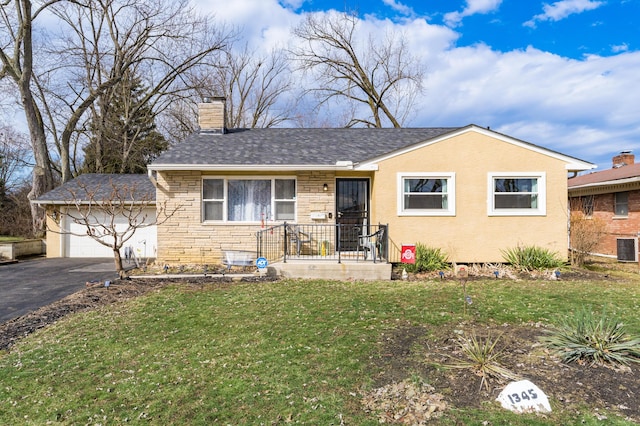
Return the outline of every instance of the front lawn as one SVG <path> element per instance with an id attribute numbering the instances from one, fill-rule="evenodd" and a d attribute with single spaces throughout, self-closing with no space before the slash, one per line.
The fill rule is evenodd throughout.
<path id="1" fill-rule="evenodd" d="M 582 307 L 603 308 L 623 319 L 630 333 L 640 334 L 638 281 L 635 277 L 566 281 L 470 280 L 465 287 L 472 304 L 465 303 L 461 283 L 456 280 L 393 281 L 389 282 L 278 281 L 265 283 L 213 284 L 172 284 L 151 294 L 86 313 L 71 315 L 22 340 L 7 352 L 0 352 L 0 424 L 206 424 L 239 424 L 377 425 L 380 412 L 366 412 L 362 400 L 374 389 L 406 379 L 431 385 L 448 403 L 437 424 L 599 424 L 602 416 L 611 424 L 633 424 L 624 409 L 599 400 L 589 405 L 575 399 L 568 384 L 548 382 L 542 388 L 550 398 L 554 412 L 545 416 L 511 414 L 493 402 L 502 385 L 494 383 L 488 392 L 481 392 L 477 375 L 455 376 L 433 365 L 433 360 L 463 333 L 480 330 L 496 330 L 505 336 L 505 345 L 524 331 L 537 330 Z M 541 356 L 546 363 L 556 362 L 532 342 L 509 353 L 530 359 Z M 446 378 L 459 382 L 461 377 L 468 377 L 467 394 L 456 396 L 457 387 Z M 629 371 L 609 371 L 612 376 L 639 375 L 637 366 Z M 598 387 L 582 375 L 581 387 Z M 580 373 L 579 369 L 555 364 L 562 371 Z"/>

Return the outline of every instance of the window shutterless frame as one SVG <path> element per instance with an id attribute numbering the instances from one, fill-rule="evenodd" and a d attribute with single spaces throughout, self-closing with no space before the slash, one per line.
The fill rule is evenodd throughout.
<path id="1" fill-rule="evenodd" d="M 455 191 L 456 185 L 454 172 L 402 172 L 397 174 L 397 212 L 398 216 L 455 216 L 456 212 L 456 202 Z"/>
<path id="2" fill-rule="evenodd" d="M 487 192 L 488 216 L 546 216 L 546 172 L 494 172 L 488 174 L 487 187 Z"/>

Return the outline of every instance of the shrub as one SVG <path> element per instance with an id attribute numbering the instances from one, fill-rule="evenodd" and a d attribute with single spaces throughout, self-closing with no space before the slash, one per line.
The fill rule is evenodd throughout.
<path id="1" fill-rule="evenodd" d="M 604 308 L 600 317 L 595 316 L 591 311 L 583 307 L 572 317 L 564 317 L 560 325 L 548 331 L 546 336 L 541 337 L 541 342 L 557 354 L 565 362 L 588 362 L 592 364 L 622 364 L 626 365 L 632 362 L 640 362 L 640 337 L 631 338 L 625 333 L 624 326 L 617 318 L 607 315 Z"/>
<path id="2" fill-rule="evenodd" d="M 406 264 L 405 269 L 409 272 L 425 272 L 441 270 L 449 268 L 448 257 L 440 248 L 436 248 L 428 247 L 420 243 L 416 244 L 416 260 L 415 264 Z"/>
<path id="3" fill-rule="evenodd" d="M 519 376 L 501 365 L 500 362 L 503 356 L 503 352 L 496 349 L 499 337 L 493 339 L 490 335 L 484 340 L 479 339 L 474 333 L 470 338 L 460 340 L 460 348 L 465 359 L 456 363 L 447 366 L 448 368 L 469 369 L 481 377 L 480 389 L 484 385 L 487 390 L 489 389 L 489 380 L 492 378 L 503 378 L 511 380 L 519 380 Z"/>
<path id="4" fill-rule="evenodd" d="M 519 247 L 517 247 L 505 250 L 501 250 L 504 260 L 515 268 L 523 272 L 527 272 L 546 269 L 561 267 L 564 263 L 556 252 L 552 252 L 546 249 L 535 246 Z"/>
<path id="5" fill-rule="evenodd" d="M 606 232 L 606 224 L 603 219 L 596 217 L 587 217 L 581 212 L 572 212 L 570 218 L 570 243 L 571 263 L 576 266 L 583 266 L 587 255 L 596 248 Z"/>

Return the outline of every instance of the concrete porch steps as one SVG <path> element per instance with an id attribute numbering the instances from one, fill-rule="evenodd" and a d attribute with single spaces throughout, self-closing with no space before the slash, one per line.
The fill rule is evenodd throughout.
<path id="1" fill-rule="evenodd" d="M 321 262 L 309 260 L 296 260 L 288 259 L 287 262 L 276 262 L 269 265 L 269 274 L 275 273 L 278 277 L 289 278 L 314 279 L 341 280 L 391 280 L 392 265 L 390 263 L 365 261 L 342 261 L 341 263 L 326 261 L 328 262 Z"/>

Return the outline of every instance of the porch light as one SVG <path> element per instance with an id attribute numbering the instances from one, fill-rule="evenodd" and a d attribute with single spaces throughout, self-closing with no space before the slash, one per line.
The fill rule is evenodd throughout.
<path id="1" fill-rule="evenodd" d="M 323 191 L 326 192 L 328 191 L 328 185 L 329 184 L 325 183 L 323 185 Z"/>

